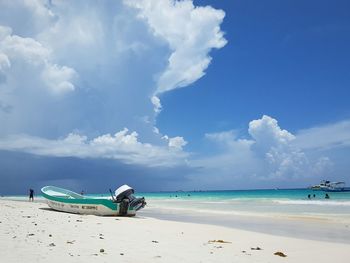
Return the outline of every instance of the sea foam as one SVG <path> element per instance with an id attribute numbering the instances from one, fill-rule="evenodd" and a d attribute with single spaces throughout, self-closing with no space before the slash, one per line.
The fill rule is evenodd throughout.
<path id="1" fill-rule="evenodd" d="M 274 200 L 272 201 L 279 204 L 296 205 L 311 205 L 330 206 L 350 206 L 350 201 L 339 201 L 321 200 Z"/>

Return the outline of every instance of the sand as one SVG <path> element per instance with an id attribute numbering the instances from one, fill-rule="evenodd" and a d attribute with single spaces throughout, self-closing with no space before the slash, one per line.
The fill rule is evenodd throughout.
<path id="1" fill-rule="evenodd" d="M 139 216 L 131 218 L 121 217 L 102 217 L 86 215 L 79 215 L 57 212 L 49 209 L 46 204 L 4 200 L 0 200 L 0 262 L 70 262 L 214 262 L 319 262 L 331 262 L 344 263 L 350 261 L 350 244 L 309 240 L 277 236 L 224 227 L 210 225 L 169 221 Z"/>

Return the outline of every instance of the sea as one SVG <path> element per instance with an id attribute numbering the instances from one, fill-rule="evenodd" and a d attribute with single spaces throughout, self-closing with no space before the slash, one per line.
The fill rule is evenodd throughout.
<path id="1" fill-rule="evenodd" d="M 139 192 L 134 195 L 139 196 L 144 196 L 148 202 L 148 207 L 155 209 L 176 210 L 201 213 L 199 212 L 218 214 L 247 215 L 261 216 L 276 215 L 288 215 L 318 217 L 333 217 L 337 218 L 350 216 L 350 192 L 331 192 L 317 191 L 309 189 L 259 189 L 255 190 L 231 190 L 209 191 L 186 191 L 152 192 Z M 25 200 L 29 197 L 24 195 L 3 196 L 4 199 Z M 107 198 L 111 196 L 108 192 L 100 194 L 86 194 L 86 196 Z M 43 202 L 44 198 L 37 194 L 36 199 Z M 327 192 L 329 199 L 325 198 Z"/>
<path id="2" fill-rule="evenodd" d="M 156 201 L 153 207 L 180 209 L 195 211 L 200 212 L 249 215 L 252 214 L 276 214 L 319 215 L 335 216 L 341 214 L 350 215 L 350 192 L 328 192 L 329 199 L 325 198 L 326 192 L 307 189 L 260 189 L 258 190 L 237 190 L 215 191 L 164 192 L 142 193 L 138 194 L 148 199 Z"/>
<path id="3" fill-rule="evenodd" d="M 329 199 L 325 198 L 326 192 L 307 189 L 260 189 L 256 190 L 235 190 L 213 191 L 180 191 L 158 192 L 137 192 L 135 196 L 144 196 L 148 205 L 137 213 L 139 217 L 151 217 L 163 220 L 170 220 L 218 225 L 225 227 L 230 227 L 270 234 L 335 242 L 350 243 L 350 192 L 328 192 Z M 1 198 L 17 200 L 27 200 L 28 196 L 7 196 Z M 87 194 L 87 196 L 108 198 L 110 194 Z M 35 199 L 40 202 L 45 200 L 40 196 Z"/>
<path id="4" fill-rule="evenodd" d="M 245 190 L 170 192 L 140 193 L 148 202 L 147 209 L 141 210 L 140 215 L 148 217 L 154 217 L 159 219 L 210 224 L 269 234 L 331 242 L 350 243 L 350 192 L 328 192 L 329 199 L 325 198 L 326 192 L 307 189 L 267 189 L 265 190 Z"/>

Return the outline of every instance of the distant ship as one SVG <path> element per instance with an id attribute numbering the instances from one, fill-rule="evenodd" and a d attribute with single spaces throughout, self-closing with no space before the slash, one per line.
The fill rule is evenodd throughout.
<path id="1" fill-rule="evenodd" d="M 319 184 L 311 186 L 310 189 L 315 190 L 320 190 L 330 192 L 343 192 L 350 191 L 350 187 L 346 187 L 345 184 L 345 182 L 333 182 L 326 180 L 322 180 Z"/>
<path id="2" fill-rule="evenodd" d="M 321 184 L 314 185 L 310 187 L 309 188 L 313 190 L 323 190 L 330 186 L 330 184 L 331 182 L 327 180 L 323 180 L 319 183 Z"/>

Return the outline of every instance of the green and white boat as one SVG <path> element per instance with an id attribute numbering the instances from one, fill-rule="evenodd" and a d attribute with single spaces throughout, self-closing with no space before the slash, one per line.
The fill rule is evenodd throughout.
<path id="1" fill-rule="evenodd" d="M 64 189 L 53 186 L 46 186 L 41 189 L 43 197 L 47 199 L 48 206 L 55 210 L 64 212 L 80 214 L 87 214 L 103 216 L 135 216 L 136 212 L 147 204 L 146 203 L 144 198 L 138 198 L 134 196 L 134 189 L 133 189 L 127 185 L 123 185 L 116 190 L 114 196 L 111 191 L 111 198 L 97 198 L 86 196 Z"/>

